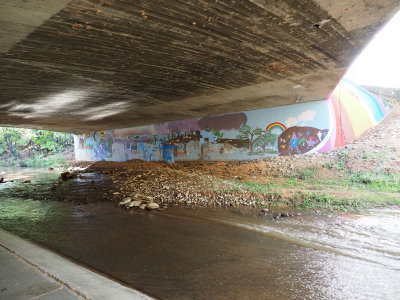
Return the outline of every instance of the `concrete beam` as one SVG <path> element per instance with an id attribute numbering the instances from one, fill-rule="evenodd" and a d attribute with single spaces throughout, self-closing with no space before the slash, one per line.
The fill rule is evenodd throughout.
<path id="1" fill-rule="evenodd" d="M 66 6 L 71 0 L 33 0 L 28 1 L 18 0 L 14 1 L 0 0 L 0 53 L 5 53 L 14 45 L 26 37 L 46 20 Z"/>
<path id="2" fill-rule="evenodd" d="M 115 128 L 119 128 L 276 106 L 324 99 L 334 87 L 349 65 L 367 42 L 398 9 L 398 1 L 386 0 L 376 3 L 372 1 L 296 1 L 290 0 L 270 2 L 257 0 L 235 1 L 189 1 L 169 0 L 162 3 L 153 0 L 125 1 L 72 0 L 59 2 L 53 7 L 34 1 L 38 6 L 10 5 L 0 2 L 5 11 L 0 22 L 15 24 L 20 35 L 13 37 L 10 30 L 1 37 L 3 53 L 0 57 L 0 125 L 42 128 L 78 133 Z M 29 31 L 28 37 L 21 38 Z"/>

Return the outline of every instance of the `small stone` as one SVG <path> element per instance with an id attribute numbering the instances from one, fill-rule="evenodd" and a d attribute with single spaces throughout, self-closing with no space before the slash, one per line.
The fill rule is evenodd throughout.
<path id="1" fill-rule="evenodd" d="M 133 201 L 130 203 L 130 207 L 140 207 L 141 203 L 142 202 L 138 200 L 134 200 L 136 201 Z"/>
<path id="2" fill-rule="evenodd" d="M 67 176 L 70 174 L 67 170 L 66 172 L 62 172 L 60 175 L 62 180 L 65 181 L 67 180 Z"/>
<path id="3" fill-rule="evenodd" d="M 264 208 L 260 210 L 264 213 L 267 213 L 269 211 L 268 208 Z"/>
<path id="4" fill-rule="evenodd" d="M 148 196 L 144 196 L 143 199 L 149 202 L 153 202 L 153 197 Z"/>
<path id="5" fill-rule="evenodd" d="M 125 199 L 119 202 L 118 205 L 121 206 L 128 204 L 130 201 L 131 203 L 131 199 L 129 198 L 125 198 Z"/>
<path id="6" fill-rule="evenodd" d="M 281 213 L 276 213 L 278 214 L 275 214 L 273 218 L 275 219 L 279 219 L 282 215 Z"/>
<path id="7" fill-rule="evenodd" d="M 147 208 L 147 204 L 141 204 L 139 208 L 143 210 Z"/>
<path id="8" fill-rule="evenodd" d="M 151 210 L 154 209 L 158 209 L 159 207 L 160 206 L 156 203 L 150 203 L 148 204 L 147 205 L 147 209 Z"/>

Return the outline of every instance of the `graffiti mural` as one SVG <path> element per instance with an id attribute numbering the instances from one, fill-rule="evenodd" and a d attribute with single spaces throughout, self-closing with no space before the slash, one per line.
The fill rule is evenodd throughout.
<path id="1" fill-rule="evenodd" d="M 378 98 L 349 82 L 342 81 L 337 88 L 327 100 L 215 116 L 128 128 L 96 132 L 75 137 L 75 155 L 78 160 L 100 161 L 98 160 L 124 161 L 135 159 L 151 161 L 164 161 L 171 162 L 189 160 L 249 160 L 274 155 L 292 155 L 326 151 L 353 141 L 364 131 L 379 122 L 391 109 Z"/>
<path id="2" fill-rule="evenodd" d="M 282 133 L 283 132 L 287 129 L 286 126 L 281 123 L 277 122 L 276 122 L 269 124 L 266 128 L 267 131 L 271 131 L 275 129 L 276 128 L 278 128 L 279 131 L 280 129 Z"/>
<path id="3" fill-rule="evenodd" d="M 351 82 L 343 78 L 327 100 L 330 113 L 330 123 L 327 138 L 323 144 L 319 147 L 319 152 L 327 151 L 354 142 L 363 132 L 379 123 L 390 111 L 392 107 L 389 102 L 384 102 L 383 100 Z"/>
<path id="4" fill-rule="evenodd" d="M 280 135 L 278 141 L 278 147 L 279 155 L 288 155 L 303 154 L 309 152 L 320 144 L 325 138 L 328 132 L 327 129 L 322 130 L 312 127 L 301 127 L 295 126 L 289 128 Z"/>

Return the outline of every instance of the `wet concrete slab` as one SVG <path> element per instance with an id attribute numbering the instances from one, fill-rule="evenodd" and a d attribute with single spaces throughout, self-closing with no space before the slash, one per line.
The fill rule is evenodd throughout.
<path id="1" fill-rule="evenodd" d="M 143 300 L 151 298 L 135 290 L 131 289 L 73 263 L 53 253 L 0 229 L 0 260 L 2 268 L 0 274 L 0 299 L 58 299 L 62 300 L 75 299 L 124 299 Z"/>
<path id="2" fill-rule="evenodd" d="M 74 294 L 65 287 L 51 278 L 47 276 L 15 255 L 1 247 L 0 248 L 0 263 L 1 267 L 0 276 L 0 299 L 56 299 L 65 300 L 82 299 L 79 295 Z"/>

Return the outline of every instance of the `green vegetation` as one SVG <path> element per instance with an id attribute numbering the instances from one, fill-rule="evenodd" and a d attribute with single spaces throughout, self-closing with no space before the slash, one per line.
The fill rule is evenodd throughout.
<path id="1" fill-rule="evenodd" d="M 400 205 L 400 172 L 389 172 L 378 168 L 375 172 L 359 171 L 353 171 L 346 166 L 345 162 L 347 155 L 345 154 L 340 157 L 344 158 L 335 163 L 323 163 L 322 168 L 330 169 L 338 175 L 331 179 L 323 179 L 318 176 L 319 167 L 315 166 L 300 169 L 285 180 L 279 179 L 267 184 L 249 181 L 242 182 L 238 181 L 234 181 L 230 191 L 245 191 L 253 194 L 256 199 L 262 199 L 258 204 L 266 207 L 289 206 L 299 209 L 314 209 L 358 211 L 370 208 L 391 205 Z"/>
<path id="2" fill-rule="evenodd" d="M 316 193 L 309 192 L 300 194 L 294 203 L 294 206 L 299 209 L 303 209 L 318 208 L 330 210 L 360 210 L 366 208 L 366 203 L 357 198 L 348 198 L 338 197 L 334 195 L 326 194 L 322 194 Z"/>
<path id="3" fill-rule="evenodd" d="M 348 158 L 349 154 L 347 151 L 344 151 L 340 152 L 337 154 L 339 159 L 344 159 Z"/>
<path id="4" fill-rule="evenodd" d="M 346 165 L 345 161 L 339 161 L 337 165 L 336 169 L 340 171 L 343 170 L 347 169 L 346 168 Z"/>
<path id="5" fill-rule="evenodd" d="M 297 181 L 295 178 L 290 178 L 283 184 L 286 186 L 298 186 L 302 185 L 302 183 Z"/>
<path id="6" fill-rule="evenodd" d="M 380 170 L 373 172 L 362 171 L 352 172 L 347 169 L 335 169 L 341 172 L 342 176 L 335 179 L 320 179 L 315 176 L 316 169 L 311 168 L 300 171 L 295 177 L 290 177 L 283 185 L 287 187 L 300 186 L 304 186 L 308 189 L 324 189 L 328 188 L 333 189 L 342 189 L 357 191 L 369 190 L 372 191 L 381 192 L 400 193 L 400 173 L 390 173 Z"/>
<path id="7" fill-rule="evenodd" d="M 334 164 L 332 163 L 325 162 L 323 165 L 323 168 L 332 169 Z"/>
<path id="8" fill-rule="evenodd" d="M 270 192 L 272 188 L 278 187 L 278 185 L 270 183 L 271 184 L 263 184 L 256 182 L 249 181 L 246 181 L 242 182 L 237 182 L 237 185 L 242 189 L 248 191 L 257 192 L 266 193 Z"/>
<path id="9" fill-rule="evenodd" d="M 316 167 L 312 166 L 314 167 L 311 167 L 299 170 L 297 173 L 297 179 L 303 180 L 307 180 L 312 179 L 315 177 Z"/>
<path id="10" fill-rule="evenodd" d="M 383 150 L 385 151 L 378 151 L 374 152 L 370 151 L 366 151 L 364 152 L 362 157 L 363 159 L 378 158 L 383 158 L 387 156 L 388 156 L 389 152 L 388 154 L 387 150 Z"/>
<path id="11" fill-rule="evenodd" d="M 379 191 L 392 192 L 400 192 L 400 173 L 390 174 L 382 171 L 380 172 L 356 172 L 349 175 L 349 181 L 353 183 L 357 183 L 362 184 L 367 188 L 371 190 Z"/>
<path id="12" fill-rule="evenodd" d="M 4 167 L 9 166 L 37 167 L 58 166 L 66 165 L 65 164 L 69 156 L 62 153 L 66 151 L 70 151 L 73 147 L 73 136 L 69 134 L 44 130 L 40 130 L 16 128 L 0 127 L 0 166 Z"/>

